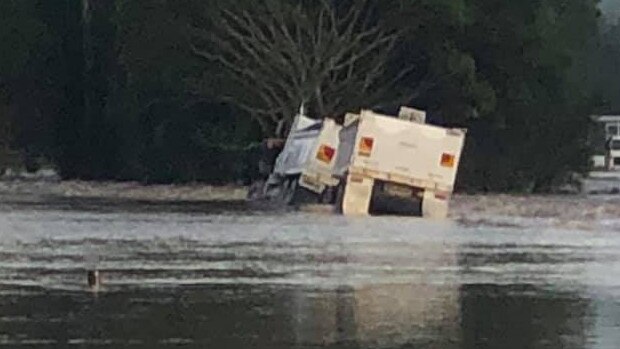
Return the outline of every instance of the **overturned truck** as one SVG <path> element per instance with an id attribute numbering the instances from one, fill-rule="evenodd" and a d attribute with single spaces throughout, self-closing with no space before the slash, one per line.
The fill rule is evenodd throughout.
<path id="1" fill-rule="evenodd" d="M 308 204 L 317 203 L 334 205 L 335 210 L 346 215 L 388 214 L 443 218 L 447 216 L 449 201 L 452 194 L 465 137 L 465 130 L 441 127 L 425 124 L 425 114 L 414 109 L 402 108 L 398 118 L 364 110 L 359 114 L 347 114 L 340 124 L 331 119 L 314 120 L 302 115 L 297 115 L 283 148 L 276 160 L 272 172 L 263 189 L 263 197 L 289 204 Z"/>

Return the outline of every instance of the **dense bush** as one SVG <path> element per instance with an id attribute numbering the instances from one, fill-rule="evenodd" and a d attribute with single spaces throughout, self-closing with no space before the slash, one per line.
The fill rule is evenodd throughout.
<path id="1" fill-rule="evenodd" d="M 0 44 L 5 55 L 0 56 L 0 103 L 12 127 L 10 147 L 25 154 L 53 159 L 65 178 L 140 180 L 149 182 L 204 181 L 218 183 L 248 179 L 254 170 L 253 147 L 262 137 L 274 135 L 281 120 L 289 121 L 295 106 L 304 100 L 316 117 L 338 114 L 357 105 L 393 113 L 401 103 L 428 110 L 431 122 L 470 129 L 459 184 L 462 190 L 515 191 L 547 191 L 571 172 L 587 169 L 589 114 L 620 107 L 620 96 L 601 86 L 617 86 L 619 61 L 617 28 L 602 28 L 595 0 L 553 0 L 521 1 L 487 0 L 307 1 L 267 0 L 264 6 L 245 0 L 200 1 L 194 0 L 90 1 L 86 12 L 79 0 L 21 0 L 0 3 Z M 246 59 L 254 53 L 249 39 L 260 40 L 258 32 L 246 32 L 237 20 L 261 22 L 264 35 L 280 38 L 268 44 L 272 55 Z M 337 40 L 355 40 L 348 30 L 363 34 L 365 30 L 382 32 L 373 36 L 361 35 L 362 44 L 343 50 Z M 263 97 L 284 103 L 253 103 L 261 96 L 251 89 L 272 88 L 275 94 Z M 329 22 L 329 16 L 357 15 L 362 19 L 348 22 Z M 377 40 L 384 44 L 380 55 L 363 52 Z M 285 67 L 298 70 L 300 77 L 283 75 Z M 278 32 L 269 31 L 269 22 L 285 26 Z M 222 62 L 222 57 L 236 59 L 233 67 Z M 250 106 L 265 109 L 252 114 Z M 305 30 L 303 35 L 293 37 L 297 30 Z M 247 56 L 231 55 L 239 51 Z"/>

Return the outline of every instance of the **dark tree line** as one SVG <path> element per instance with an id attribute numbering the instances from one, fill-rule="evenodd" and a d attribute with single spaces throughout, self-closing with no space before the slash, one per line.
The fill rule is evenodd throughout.
<path id="1" fill-rule="evenodd" d="M 587 137 L 590 113 L 620 110 L 620 38 L 617 26 L 601 21 L 596 0 L 386 0 L 212 0 L 83 1 L 79 0 L 7 0 L 0 2 L 0 160 L 4 164 L 17 157 L 29 164 L 45 159 L 58 167 L 65 178 L 136 180 L 151 182 L 193 181 L 222 182 L 245 179 L 253 175 L 252 149 L 265 136 L 283 136 L 301 102 L 315 117 L 334 116 L 363 107 L 391 113 L 404 104 L 428 110 L 432 123 L 466 127 L 470 130 L 459 185 L 466 190 L 546 191 L 572 173 L 586 170 L 590 150 Z"/>

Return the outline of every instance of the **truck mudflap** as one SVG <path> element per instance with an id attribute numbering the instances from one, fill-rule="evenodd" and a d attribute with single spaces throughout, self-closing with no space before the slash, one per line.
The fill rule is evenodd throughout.
<path id="1" fill-rule="evenodd" d="M 327 187 L 321 179 L 316 176 L 312 176 L 307 174 L 302 174 L 299 180 L 300 187 L 304 188 L 313 192 L 320 195 L 324 192 Z"/>

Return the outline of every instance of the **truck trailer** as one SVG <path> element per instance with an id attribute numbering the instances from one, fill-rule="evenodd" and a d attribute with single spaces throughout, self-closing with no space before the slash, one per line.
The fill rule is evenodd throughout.
<path id="1" fill-rule="evenodd" d="M 302 115 L 297 115 L 294 125 L 304 125 L 304 127 L 295 126 L 289 135 L 283 150 L 276 162 L 275 170 L 268 183 L 280 193 L 288 205 L 300 202 L 332 204 L 337 211 L 347 215 L 377 215 L 384 214 L 411 215 L 432 218 L 443 218 L 447 216 L 449 200 L 452 194 L 466 134 L 465 129 L 447 128 L 424 124 L 424 114 L 413 109 L 402 108 L 399 117 L 379 114 L 365 109 L 359 114 L 348 114 L 340 125 L 331 119 L 313 121 Z"/>

